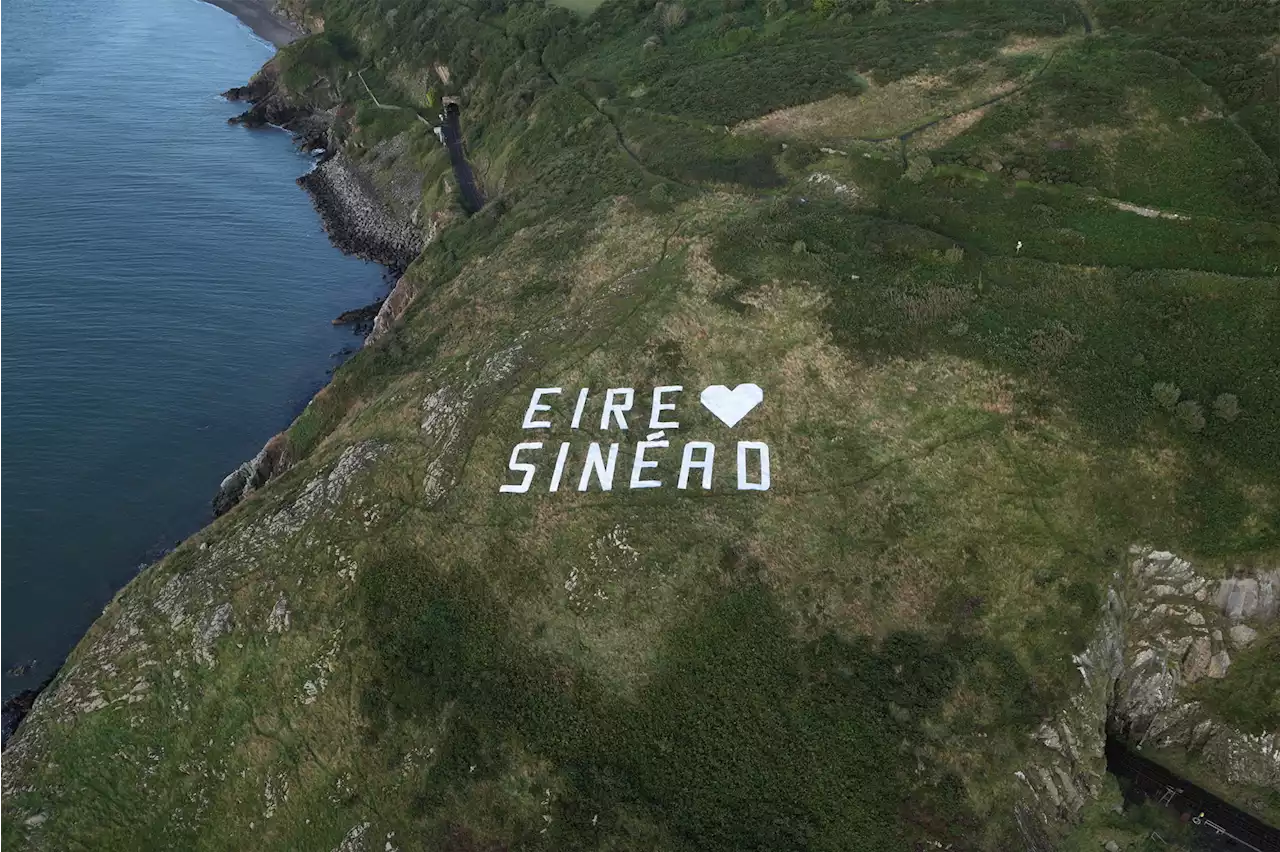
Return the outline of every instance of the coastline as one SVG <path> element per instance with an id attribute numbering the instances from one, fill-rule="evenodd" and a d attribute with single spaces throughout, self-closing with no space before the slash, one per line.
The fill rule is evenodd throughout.
<path id="1" fill-rule="evenodd" d="M 295 25 L 276 13 L 270 0 L 202 0 L 231 14 L 248 27 L 261 38 L 273 44 L 277 49 L 302 37 L 305 33 Z"/>
<path id="2" fill-rule="evenodd" d="M 370 306 L 359 307 L 333 320 L 334 324 L 348 324 L 349 314 L 367 312 L 371 315 L 357 329 L 364 339 L 385 332 L 391 314 L 389 300 L 402 312 L 405 300 L 400 278 L 424 246 L 423 235 L 410 218 L 397 214 L 387 198 L 377 191 L 362 168 L 332 150 L 321 157 L 315 167 L 295 180 L 307 193 L 331 244 L 343 252 L 383 266 L 394 282 L 388 296 Z M 248 84 L 222 93 L 228 101 L 245 101 L 250 109 L 227 121 L 251 127 L 272 126 L 290 133 L 296 146 L 304 150 L 333 145 L 328 132 L 332 116 L 281 102 L 274 90 L 261 84 L 274 81 L 271 61 Z M 211 502 L 212 516 L 188 538 L 196 537 L 212 522 L 291 466 L 286 430 L 269 437 L 260 452 L 228 474 L 218 486 Z M 272 10 L 271 0 L 201 0 L 230 13 L 277 49 L 307 34 Z M 20 726 L 64 670 L 75 648 L 38 687 L 21 691 L 3 702 L 3 719 L 0 728 L 0 750 L 5 750 L 20 731 Z M 116 592 L 117 596 L 133 582 L 133 578 Z"/>

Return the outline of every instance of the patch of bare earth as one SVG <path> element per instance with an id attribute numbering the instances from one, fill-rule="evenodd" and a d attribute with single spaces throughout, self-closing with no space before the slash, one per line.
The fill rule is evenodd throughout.
<path id="1" fill-rule="evenodd" d="M 1019 83 L 1006 77 L 1003 69 L 989 65 L 974 83 L 955 90 L 949 88 L 950 79 L 943 75 L 922 73 L 881 85 L 871 85 L 858 96 L 836 95 L 823 100 L 777 111 L 739 125 L 734 129 L 734 133 L 758 133 L 823 141 L 876 138 L 897 135 L 937 117 L 957 113 L 946 120 L 962 115 L 966 106 L 1006 94 L 1014 90 Z M 979 114 L 969 119 L 967 124 L 960 121 L 948 137 L 948 127 L 935 132 L 941 143 L 981 118 Z"/>

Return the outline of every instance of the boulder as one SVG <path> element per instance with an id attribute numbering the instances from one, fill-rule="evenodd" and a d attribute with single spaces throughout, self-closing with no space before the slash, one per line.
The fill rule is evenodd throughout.
<path id="1" fill-rule="evenodd" d="M 1255 641 L 1258 635 L 1257 631 L 1247 625 L 1241 624 L 1237 624 L 1228 630 L 1228 634 L 1233 645 L 1238 648 L 1243 648 L 1247 647 Z"/>
<path id="2" fill-rule="evenodd" d="M 1258 612 L 1259 598 L 1259 581 L 1254 578 L 1233 578 L 1222 581 L 1219 588 L 1217 601 L 1224 614 L 1237 621 L 1253 617 Z"/>
<path id="3" fill-rule="evenodd" d="M 1183 682 L 1192 683 L 1207 675 L 1212 657 L 1212 646 L 1208 636 L 1200 636 L 1193 641 L 1183 662 L 1182 674 Z"/>

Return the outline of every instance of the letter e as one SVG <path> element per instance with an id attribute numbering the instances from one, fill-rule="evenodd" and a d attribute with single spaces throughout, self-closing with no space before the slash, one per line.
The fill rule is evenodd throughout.
<path id="1" fill-rule="evenodd" d="M 552 424 L 548 421 L 533 420 L 535 413 L 543 411 L 550 411 L 552 407 L 539 403 L 542 395 L 561 394 L 562 388 L 536 388 L 533 393 L 530 404 L 526 412 L 522 428 L 527 429 L 550 428 Z"/>

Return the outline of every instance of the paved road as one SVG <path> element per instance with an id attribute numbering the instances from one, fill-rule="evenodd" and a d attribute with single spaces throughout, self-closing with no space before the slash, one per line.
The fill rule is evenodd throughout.
<path id="1" fill-rule="evenodd" d="M 1225 852 L 1280 852 L 1280 831 L 1243 812 L 1183 779 L 1178 778 L 1164 768 L 1129 751 L 1116 742 L 1107 741 L 1107 767 L 1112 773 L 1131 782 L 1136 789 L 1152 800 L 1175 810 L 1199 827 L 1202 840 L 1210 844 L 1208 848 Z"/>
<path id="2" fill-rule="evenodd" d="M 442 127 L 442 131 L 462 200 L 463 207 L 470 214 L 477 212 L 484 206 L 484 199 L 477 185 L 470 165 L 466 159 L 461 138 L 459 109 L 456 104 L 451 103 L 446 106 L 445 121 Z"/>

